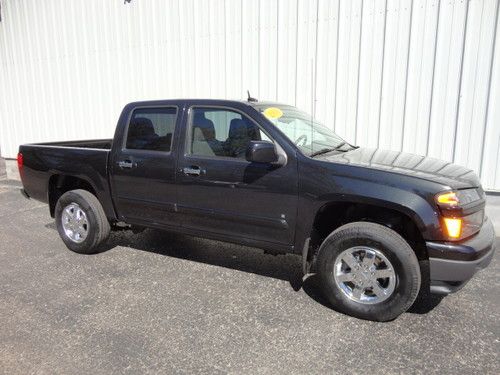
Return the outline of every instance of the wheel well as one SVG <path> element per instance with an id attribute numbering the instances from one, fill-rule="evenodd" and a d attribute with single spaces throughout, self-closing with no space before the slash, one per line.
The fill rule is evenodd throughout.
<path id="1" fill-rule="evenodd" d="M 72 176 L 60 175 L 52 175 L 49 181 L 49 189 L 48 187 L 50 213 L 51 217 L 54 217 L 55 207 L 59 199 L 62 195 L 68 191 L 78 189 L 86 190 L 96 196 L 96 192 L 90 183 L 80 178 Z"/>
<path id="2" fill-rule="evenodd" d="M 348 202 L 328 203 L 318 211 L 315 218 L 311 235 L 311 250 L 308 254 L 314 254 L 317 250 L 325 238 L 332 232 L 339 227 L 350 222 L 363 221 L 378 223 L 394 230 L 404 238 L 410 245 L 415 252 L 418 259 L 423 260 L 429 259 L 428 258 L 425 242 L 416 224 L 412 221 L 410 217 L 399 211 L 374 205 Z"/>

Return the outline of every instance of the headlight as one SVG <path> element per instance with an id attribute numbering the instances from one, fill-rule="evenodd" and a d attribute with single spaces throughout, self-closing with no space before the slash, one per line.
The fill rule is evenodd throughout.
<path id="1" fill-rule="evenodd" d="M 464 206 L 475 201 L 480 200 L 480 196 L 477 189 L 467 189 L 463 190 L 452 191 L 436 194 L 436 203 L 440 206 L 446 208 L 461 206 Z"/>
<path id="2" fill-rule="evenodd" d="M 435 198 L 436 203 L 439 207 L 443 216 L 442 222 L 445 235 L 452 240 L 458 240 L 466 238 L 474 234 L 480 230 L 484 219 L 484 209 L 477 207 L 473 203 L 482 199 L 477 189 L 466 189 L 464 190 L 450 191 L 437 194 Z"/>

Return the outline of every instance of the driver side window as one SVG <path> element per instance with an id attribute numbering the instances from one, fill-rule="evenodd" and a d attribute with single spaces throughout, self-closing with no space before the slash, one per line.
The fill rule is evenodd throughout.
<path id="1" fill-rule="evenodd" d="M 227 157 L 245 159 L 246 150 L 251 141 L 264 140 L 270 140 L 252 120 L 246 116 L 238 112 L 224 109 L 205 107 L 195 107 L 191 109 L 189 131 L 188 152 L 193 155 L 211 157 Z"/>

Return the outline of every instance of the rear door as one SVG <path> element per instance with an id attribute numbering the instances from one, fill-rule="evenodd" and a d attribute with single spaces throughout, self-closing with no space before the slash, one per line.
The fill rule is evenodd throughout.
<path id="1" fill-rule="evenodd" d="M 119 219 L 130 223 L 178 226 L 175 217 L 176 190 L 175 179 L 175 157 L 173 147 L 175 135 L 181 121 L 180 108 L 176 105 L 164 106 L 138 106 L 131 110 L 125 127 L 122 144 L 114 148 L 111 164 L 111 180 L 115 204 Z"/>

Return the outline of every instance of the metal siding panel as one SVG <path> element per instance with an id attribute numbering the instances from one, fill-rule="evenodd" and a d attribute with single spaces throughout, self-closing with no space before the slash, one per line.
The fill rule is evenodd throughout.
<path id="1" fill-rule="evenodd" d="M 207 57 L 209 49 L 208 40 L 208 36 L 203 31 L 206 26 L 207 20 L 202 11 L 204 3 L 200 3 L 195 8 L 192 0 L 179 1 L 179 20 L 173 33 L 178 33 L 180 37 L 179 54 L 180 68 L 178 73 L 180 76 L 180 88 L 179 92 L 181 96 L 187 96 L 196 89 L 200 96 L 207 95 L 209 83 L 205 77 L 208 77 L 208 70 Z M 198 38 L 193 37 L 196 32 Z"/>
<path id="2" fill-rule="evenodd" d="M 4 40 L 5 34 L 4 28 L 0 27 L 0 85 L 5 91 L 7 88 L 7 76 L 6 72 L 8 67 L 6 54 L 7 46 Z M 6 97 L 8 96 L 4 94 L 5 95 L 0 95 L 0 150 L 1 154 L 5 154 L 5 150 L 2 146 L 6 139 L 8 139 L 6 129 L 4 123 L 7 119 L 7 114 L 8 108 L 7 101 Z"/>
<path id="3" fill-rule="evenodd" d="M 108 107 L 103 114 L 103 120 L 101 126 L 101 133 L 103 137 L 108 137 L 113 135 L 113 130 L 111 129 L 116 123 L 123 102 L 120 98 L 124 95 L 123 91 L 123 57 L 121 52 L 123 44 L 122 41 L 122 32 L 117 29 L 117 19 L 122 17 L 121 13 L 113 2 L 105 2 L 105 9 L 100 14 L 101 18 L 101 22 L 107 26 L 104 33 L 104 45 L 106 56 L 103 71 L 105 93 Z M 157 75 L 157 83 L 161 88 L 164 75 Z M 161 51 L 159 51 L 158 63 L 159 67 L 161 63 Z M 157 33 L 161 36 L 163 33 Z"/>
<path id="4" fill-rule="evenodd" d="M 0 95 L 0 148 L 1 156 L 9 155 L 11 151 L 6 149 L 8 144 L 14 140 L 8 133 L 6 124 L 7 124 L 10 118 L 10 100 L 8 100 L 7 95 Z M 3 87 L 4 92 L 8 92 L 9 88 L 9 67 L 8 46 L 9 46 L 6 40 L 6 33 L 5 22 L 1 22 L 0 25 L 0 87 Z M 7 13 L 7 6 L 2 7 L 2 15 L 4 18 Z"/>
<path id="5" fill-rule="evenodd" d="M 443 1 L 435 0 L 316 0 L 259 0 L 189 0 L 114 2 L 49 0 L 42 2 L 20 0 L 3 2 L 3 20 L 0 24 L 0 83 L 6 94 L 0 98 L 0 145 L 3 156 L 15 158 L 19 143 L 84 138 L 111 137 L 122 105 L 133 100 L 180 97 L 214 97 L 238 99 L 245 96 L 247 88 L 258 98 L 294 104 L 308 111 L 315 111 L 316 117 L 351 142 L 426 154 L 468 165 L 480 172 L 486 188 L 500 190 L 500 111 L 499 75 L 498 0 Z"/>
<path id="6" fill-rule="evenodd" d="M 215 98 L 222 98 L 226 97 L 226 80 L 225 71 L 226 73 L 225 62 L 226 51 L 225 44 L 225 28 L 224 5 L 224 0 L 211 0 L 208 5 L 209 7 L 209 29 L 208 27 L 210 49 L 208 54 L 210 65 L 209 75 L 210 79 L 209 96 Z M 195 96 L 195 93 L 190 94 Z"/>
<path id="7" fill-rule="evenodd" d="M 360 46 L 360 64 L 359 69 L 357 114 L 356 119 L 356 138 L 354 142 L 373 147 L 377 147 L 379 139 L 381 88 L 383 73 L 385 39 L 386 21 L 386 11 L 387 1 L 369 0 L 365 0 L 363 4 L 362 27 L 362 32 Z"/>
<path id="8" fill-rule="evenodd" d="M 259 97 L 259 55 L 258 34 L 259 12 L 258 6 L 256 6 L 256 2 L 248 0 L 242 0 L 242 13 L 241 15 L 242 21 L 242 84 L 244 91 L 249 90 L 252 96 Z"/>
<path id="9" fill-rule="evenodd" d="M 227 88 L 226 97 L 234 99 L 241 98 L 244 93 L 244 89 L 242 86 L 242 46 L 241 42 L 242 36 L 241 11 L 241 2 L 237 1 L 227 1 L 226 4 L 225 18 L 226 26 L 226 54 L 225 58 L 226 64 L 226 86 Z"/>
<path id="10" fill-rule="evenodd" d="M 60 55 L 61 62 L 59 64 L 59 72 L 62 82 L 62 86 L 60 90 L 63 99 L 64 111 L 68 115 L 64 120 L 71 126 L 66 126 L 61 130 L 63 133 L 65 138 L 75 138 L 76 134 L 75 127 L 71 125 L 76 123 L 75 112 L 77 105 L 74 101 L 74 97 L 73 92 L 77 90 L 77 86 L 72 89 L 72 83 L 73 79 L 72 75 L 73 71 L 71 68 L 70 59 L 71 52 L 69 48 L 68 37 L 67 39 L 69 25 L 68 24 L 69 19 L 64 11 L 63 2 L 62 0 L 58 0 L 53 9 L 56 12 L 54 17 L 58 22 L 60 29 L 58 30 L 54 28 L 54 32 L 58 34 Z M 32 23 L 26 22 L 27 26 Z"/>
<path id="11" fill-rule="evenodd" d="M 277 39 L 279 52 L 277 58 L 277 101 L 294 105 L 295 104 L 296 94 L 297 43 L 297 37 L 298 27 L 297 23 L 298 15 L 298 0 L 280 0 L 278 4 L 279 11 L 281 16 L 278 21 Z"/>
<path id="12" fill-rule="evenodd" d="M 43 62 L 47 59 L 43 52 L 42 33 L 40 26 L 39 9 L 40 3 L 37 2 L 32 4 L 30 13 L 26 22 L 30 24 L 32 34 L 34 38 L 33 51 L 32 49 L 33 57 L 32 65 L 36 66 L 36 76 L 34 80 L 34 85 L 37 95 L 37 103 L 39 110 L 37 114 L 37 120 L 38 126 L 31 126 L 23 124 L 34 137 L 33 141 L 42 141 L 46 139 L 48 135 L 52 135 L 49 129 L 49 115 L 47 110 L 49 97 L 45 71 Z M 19 137 L 19 139 L 23 140 L 18 143 L 30 142 L 29 138 L 23 137 Z"/>
<path id="13" fill-rule="evenodd" d="M 493 50 L 494 28 L 496 19 L 497 1 L 493 0 L 470 1 L 467 34 L 464 59 L 464 71 L 462 77 L 462 88 L 457 130 L 456 145 L 454 159 L 457 163 L 468 166 L 477 171 L 479 170 L 484 131 L 491 63 Z"/>
<path id="14" fill-rule="evenodd" d="M 337 55 L 339 19 L 339 12 L 340 0 L 330 1 L 324 0 L 319 2 L 319 13 L 317 53 L 316 90 L 316 118 L 332 129 L 334 128 L 336 95 L 337 67 Z"/>
<path id="15" fill-rule="evenodd" d="M 355 134 L 357 101 L 358 67 L 359 61 L 361 30 L 362 4 L 361 0 L 355 1 L 343 1 L 340 6 L 340 14 L 338 54 L 337 87 L 335 129 L 337 133 L 348 141 L 354 143 Z"/>
<path id="16" fill-rule="evenodd" d="M 455 128 L 457 115 L 460 85 L 462 61 L 462 49 L 466 32 L 467 8 L 467 2 L 460 1 L 452 2 L 443 1 L 441 4 L 438 36 L 436 54 L 436 65 L 434 78 L 432 110 L 430 122 L 429 147 L 428 155 L 447 160 L 451 160 L 453 156 L 453 145 L 455 138 Z"/>
<path id="17" fill-rule="evenodd" d="M 17 100 L 16 107 L 17 105 L 16 121 L 11 124 L 11 131 L 15 131 L 15 124 L 19 123 L 24 124 L 31 124 L 33 120 L 31 116 L 32 110 L 25 110 L 31 107 L 31 97 L 29 94 L 27 68 L 27 59 L 25 53 L 28 47 L 26 42 L 27 36 L 22 21 L 24 17 L 22 6 L 22 2 L 17 2 L 14 7 L 12 17 L 13 32 L 16 39 L 14 57 L 16 61 L 15 68 L 16 72 L 15 79 L 13 83 L 16 87 Z M 21 130 L 26 138 L 26 129 L 24 126 Z M 21 100 L 24 102 L 21 106 Z"/>
<path id="18" fill-rule="evenodd" d="M 2 153 L 15 156 L 14 144 L 8 141 L 16 136 L 24 137 L 25 127 L 18 126 L 19 130 L 15 133 L 12 125 L 21 123 L 21 119 L 19 116 L 20 109 L 18 108 L 20 101 L 19 91 L 18 78 L 17 65 L 13 62 L 17 61 L 16 50 L 16 45 L 13 39 L 16 32 L 14 29 L 15 24 L 14 22 L 15 8 L 19 4 L 10 2 L 2 6 L 3 17 L 9 16 L 11 21 L 8 23 L 2 20 L 2 24 L 5 24 L 5 29 L 4 40 L 7 47 L 7 70 L 5 68 L 7 84 L 6 86 L 8 94 L 6 103 L 9 115 L 2 123 L 6 136 L 7 142 L 1 144 Z"/>
<path id="19" fill-rule="evenodd" d="M 410 44 L 409 44 L 412 21 L 412 8 L 413 0 L 407 0 L 403 1 L 395 0 L 390 0 L 387 5 L 386 38 L 384 52 L 384 69 L 383 73 L 379 137 L 379 147 L 396 150 L 400 150 L 402 143 L 405 109 Z"/>
<path id="20" fill-rule="evenodd" d="M 165 55 L 165 67 L 168 74 L 166 78 L 166 87 L 168 88 L 170 96 L 181 96 L 181 88 L 184 77 L 180 74 L 181 72 L 182 61 L 179 57 L 181 41 L 179 32 L 178 32 L 180 20 L 179 14 L 180 10 L 180 6 L 179 1 L 170 3 L 173 5 L 169 8 L 166 29 L 164 32 L 167 41 Z"/>
<path id="21" fill-rule="evenodd" d="M 259 46 L 259 97 L 265 98 L 271 100 L 276 100 L 277 84 L 276 73 L 278 49 L 277 42 L 277 26 L 278 0 L 269 0 L 259 6 L 259 32 L 258 36 Z"/>
<path id="22" fill-rule="evenodd" d="M 499 6 L 497 3 L 496 18 L 496 34 L 494 47 L 494 51 L 491 62 L 491 79 L 489 83 L 489 101 L 487 105 L 488 111 L 486 115 L 487 117 L 481 173 L 483 185 L 486 189 L 500 190 L 500 38 L 498 35 L 500 29 Z"/>
<path id="23" fill-rule="evenodd" d="M 297 51 L 299 52 L 296 57 L 297 61 L 296 82 L 296 95 L 296 106 L 311 113 L 313 112 L 313 101 L 314 77 L 316 34 L 316 25 L 317 1 L 300 0 L 298 4 L 298 30 Z"/>
<path id="24" fill-rule="evenodd" d="M 403 148 L 408 151 L 424 155 L 427 151 L 429 120 L 431 108 L 432 84 L 434 69 L 435 46 L 439 8 L 437 0 L 415 0 L 413 4 L 412 19 L 412 28 L 410 42 L 410 55 L 408 71 L 407 90 L 405 109 L 405 114 Z"/>

